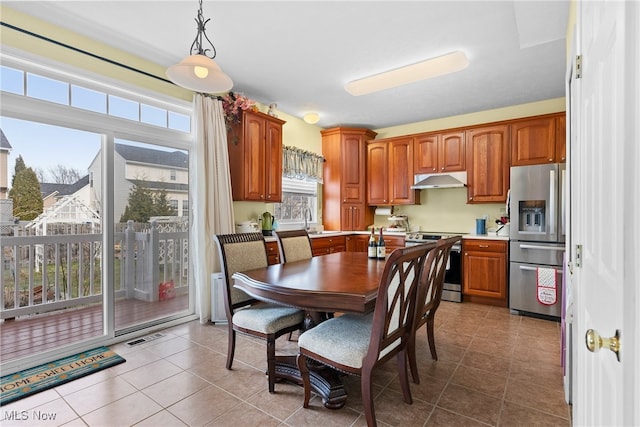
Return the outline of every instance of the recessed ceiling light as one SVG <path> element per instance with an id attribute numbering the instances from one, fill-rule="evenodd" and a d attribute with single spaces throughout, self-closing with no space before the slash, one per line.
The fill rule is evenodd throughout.
<path id="1" fill-rule="evenodd" d="M 469 61 L 464 52 L 456 51 L 444 55 L 385 72 L 349 82 L 345 86 L 345 90 L 352 95 L 357 96 L 371 93 L 443 75 L 459 71 L 464 69 L 469 65 Z"/>

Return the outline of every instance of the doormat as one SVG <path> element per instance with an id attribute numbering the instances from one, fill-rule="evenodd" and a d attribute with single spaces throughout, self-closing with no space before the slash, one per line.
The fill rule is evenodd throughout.
<path id="1" fill-rule="evenodd" d="M 0 378 L 0 406 L 51 388 L 116 365 L 125 362 L 125 359 L 118 355 L 107 347 L 98 348 L 24 370 L 16 373 L 5 375 Z"/>

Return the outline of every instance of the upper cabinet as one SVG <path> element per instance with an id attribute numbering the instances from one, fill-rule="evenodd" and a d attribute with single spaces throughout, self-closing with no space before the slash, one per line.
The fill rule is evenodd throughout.
<path id="1" fill-rule="evenodd" d="M 506 202 L 507 194 L 510 185 L 509 146 L 509 124 L 478 127 L 466 131 L 467 196 L 467 203 L 493 203 Z"/>
<path id="2" fill-rule="evenodd" d="M 339 127 L 321 131 L 322 139 L 322 153 L 325 158 L 323 180 L 323 223 L 326 230 L 363 230 L 373 222 L 373 214 L 371 210 L 366 204 L 366 173 L 367 142 L 375 137 L 376 133 L 368 129 Z"/>
<path id="3" fill-rule="evenodd" d="M 544 116 L 522 120 L 513 121 L 511 125 L 511 166 L 517 166 L 562 162 L 566 161 L 565 146 L 566 148 L 565 135 L 565 124 L 566 116 L 563 112 L 561 115 L 554 115 Z"/>
<path id="4" fill-rule="evenodd" d="M 414 204 L 419 203 L 419 191 L 411 189 L 414 177 L 413 164 L 414 166 L 413 137 L 402 137 L 370 142 L 367 147 L 367 203 L 372 206 Z"/>
<path id="5" fill-rule="evenodd" d="M 271 203 L 280 202 L 282 195 L 282 127 L 285 122 L 281 120 L 263 113 L 246 110 L 242 114 L 240 122 L 231 125 L 227 138 L 233 201 L 259 201 Z"/>
<path id="6" fill-rule="evenodd" d="M 464 131 L 453 131 L 455 132 L 437 133 L 430 133 L 417 135 L 414 139 L 414 174 L 420 174 L 452 172 L 465 171 L 465 135 Z"/>

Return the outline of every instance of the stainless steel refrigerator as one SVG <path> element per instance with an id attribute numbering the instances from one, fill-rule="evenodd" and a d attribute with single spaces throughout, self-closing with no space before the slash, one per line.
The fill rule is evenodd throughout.
<path id="1" fill-rule="evenodd" d="M 509 212 L 510 218 L 510 262 L 509 307 L 514 312 L 531 313 L 560 319 L 562 311 L 563 289 L 563 257 L 565 249 L 565 164 L 546 164 L 540 165 L 511 167 Z"/>

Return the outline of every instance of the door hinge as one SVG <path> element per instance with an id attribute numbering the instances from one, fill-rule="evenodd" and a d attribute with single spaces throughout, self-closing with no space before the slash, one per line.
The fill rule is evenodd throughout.
<path id="1" fill-rule="evenodd" d="M 575 77 L 576 79 L 580 79 L 582 75 L 582 56 L 580 55 L 576 55 L 575 60 Z"/>
<path id="2" fill-rule="evenodd" d="M 577 268 L 581 267 L 582 255 L 582 245 L 580 244 L 576 244 L 575 247 L 575 259 L 574 266 Z"/>

